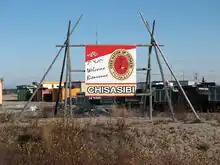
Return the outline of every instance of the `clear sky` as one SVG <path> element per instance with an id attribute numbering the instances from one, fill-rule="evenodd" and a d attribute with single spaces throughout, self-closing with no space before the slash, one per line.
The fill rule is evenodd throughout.
<path id="1" fill-rule="evenodd" d="M 158 42 L 165 45 L 163 50 L 168 60 L 179 79 L 183 72 L 185 79 L 192 79 L 195 72 L 198 72 L 199 77 L 204 75 L 206 79 L 220 81 L 220 76 L 218 72 L 220 68 L 219 64 L 220 58 L 220 0 L 214 0 L 150 0 L 84 0 L 20 0 L 1 0 L 0 3 L 0 58 L 0 77 L 4 77 L 5 83 L 5 87 L 14 87 L 19 84 L 28 84 L 34 81 L 39 81 L 59 49 L 54 46 L 57 44 L 62 44 L 65 39 L 67 29 L 68 21 L 71 20 L 73 25 L 82 13 L 83 17 L 71 38 L 71 42 L 77 44 L 94 44 L 96 41 L 96 31 L 98 31 L 98 40 L 100 44 L 125 44 L 148 43 L 150 38 L 148 33 L 138 14 L 140 11 L 151 24 L 154 19 L 156 20 L 155 33 L 155 37 Z M 84 69 L 84 48 L 71 48 L 72 62 L 73 69 Z M 54 81 L 59 79 L 62 57 L 61 55 L 47 77 L 46 81 Z M 137 48 L 137 61 L 138 67 L 147 67 L 147 48 Z M 158 75 L 158 67 L 154 56 L 153 65 L 153 74 Z M 85 77 L 79 73 L 73 75 L 74 80 L 81 80 Z M 139 74 L 139 79 L 143 79 L 144 75 Z M 170 77 L 167 71 L 165 75 Z"/>

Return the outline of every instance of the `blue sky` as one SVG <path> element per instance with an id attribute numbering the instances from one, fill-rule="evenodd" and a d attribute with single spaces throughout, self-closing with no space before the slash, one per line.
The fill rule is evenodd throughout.
<path id="1" fill-rule="evenodd" d="M 57 44 L 62 44 L 65 39 L 67 29 L 68 21 L 71 20 L 73 25 L 82 13 L 83 17 L 71 38 L 71 42 L 77 44 L 94 44 L 96 41 L 96 31 L 98 31 L 98 40 L 100 44 L 125 44 L 148 43 L 150 38 L 148 33 L 138 14 L 140 11 L 151 24 L 154 19 L 156 20 L 155 33 L 155 37 L 158 42 L 165 45 L 163 50 L 169 62 L 172 66 L 178 78 L 184 73 L 185 79 L 192 79 L 195 72 L 198 72 L 199 77 L 204 75 L 206 79 L 220 81 L 219 70 L 220 52 L 219 48 L 220 42 L 220 0 L 186 0 L 182 1 L 172 0 L 135 0 L 95 0 L 80 1 L 70 0 L 8 0 L 6 1 L 0 0 L 0 20 L 1 24 L 0 29 L 0 58 L 0 77 L 4 77 L 4 83 L 5 87 L 12 87 L 21 84 L 27 84 L 41 79 L 45 70 L 49 65 L 59 49 L 54 46 Z M 84 69 L 84 48 L 71 48 L 72 62 L 73 69 Z M 61 55 L 47 77 L 47 81 L 55 81 L 59 79 L 60 69 L 62 61 Z M 145 67 L 147 64 L 147 48 L 137 48 L 137 61 L 138 67 Z M 154 56 L 153 63 L 153 71 L 156 80 L 161 77 L 156 76 L 159 70 Z M 81 80 L 85 77 L 79 73 L 73 75 L 74 80 Z M 139 74 L 139 78 L 143 79 L 144 75 Z M 170 77 L 166 69 L 166 77 Z"/>

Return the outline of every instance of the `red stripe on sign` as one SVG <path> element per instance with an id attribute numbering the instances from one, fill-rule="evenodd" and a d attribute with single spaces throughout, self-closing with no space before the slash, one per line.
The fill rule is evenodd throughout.
<path id="1" fill-rule="evenodd" d="M 86 62 L 96 58 L 104 56 L 111 53 L 116 50 L 119 49 L 127 49 L 125 50 L 131 49 L 135 49 L 136 47 L 136 45 L 86 45 L 85 50 L 86 48 L 85 57 L 86 55 L 85 60 Z"/>

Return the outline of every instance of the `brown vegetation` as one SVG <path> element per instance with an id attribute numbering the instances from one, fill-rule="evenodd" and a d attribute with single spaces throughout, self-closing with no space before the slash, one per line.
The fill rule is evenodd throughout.
<path id="1" fill-rule="evenodd" d="M 219 119 L 220 117 L 214 117 L 218 121 L 214 123 L 205 123 L 189 124 L 182 122 L 178 122 L 174 123 L 169 120 L 158 119 L 152 123 L 145 119 L 137 118 L 131 118 L 117 117 L 111 118 L 100 117 L 98 118 L 91 118 L 87 120 L 81 119 L 82 120 L 75 119 L 72 121 L 62 122 L 52 122 L 51 119 L 46 119 L 48 124 L 40 124 L 40 120 L 37 124 L 32 124 L 27 127 L 17 126 L 14 125 L 1 127 L 0 130 L 1 134 L 0 145 L 0 160 L 1 164 L 13 165 L 20 164 L 45 165 L 49 164 L 58 165 L 62 164 L 79 165 L 83 164 L 98 165 L 120 165 L 124 164 L 129 165 L 140 165 L 144 164 L 151 165 L 191 165 L 220 164 L 220 145 Z M 126 111 L 122 110 L 122 115 Z M 211 118 L 211 116 L 206 118 Z"/>

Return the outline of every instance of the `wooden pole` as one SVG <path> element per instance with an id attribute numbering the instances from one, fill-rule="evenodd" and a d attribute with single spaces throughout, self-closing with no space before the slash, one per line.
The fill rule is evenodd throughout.
<path id="1" fill-rule="evenodd" d="M 69 47 L 70 43 L 70 32 L 69 34 L 69 38 L 67 43 L 68 47 L 68 67 L 69 81 L 69 96 L 70 100 L 69 104 L 70 102 L 69 108 L 71 116 L 72 117 L 73 117 L 72 106 L 72 83 L 71 72 L 72 68 L 71 64 L 70 45 Z"/>
<path id="2" fill-rule="evenodd" d="M 151 76 L 152 76 L 151 72 L 152 74 L 151 69 L 152 69 L 151 64 L 151 60 L 152 46 L 149 47 L 148 58 L 148 68 L 149 68 L 147 72 L 146 79 L 145 91 L 147 94 L 147 85 L 149 85 L 149 94 L 150 92 L 149 99 L 149 119 L 152 120 L 152 112 L 153 110 L 152 105 L 153 107 L 152 103 L 153 105 L 152 100 L 152 85 Z M 154 35 L 155 22 L 156 21 L 153 21 L 152 32 Z M 144 111 L 146 108 L 146 104 L 147 96 L 145 96 L 144 103 Z M 151 44 L 153 43 L 153 39 L 151 37 Z"/>
<path id="3" fill-rule="evenodd" d="M 156 47 L 159 51 L 159 52 L 168 68 L 174 78 L 182 92 L 182 93 L 184 96 L 190 107 L 196 118 L 196 119 L 200 121 L 200 119 L 197 113 L 191 103 L 185 92 L 180 83 L 176 77 L 168 63 L 168 62 L 165 57 L 164 54 L 160 48 L 151 32 L 148 22 L 144 19 L 143 15 L 140 13 L 141 18 L 147 29 L 150 35 L 153 39 Z"/>
<path id="4" fill-rule="evenodd" d="M 154 47 L 156 56 L 160 71 L 162 80 L 164 84 L 164 86 L 166 97 L 168 101 L 169 108 L 171 112 L 173 121 L 175 121 L 174 113 L 173 108 L 171 101 L 171 98 L 170 98 L 166 84 L 165 76 L 164 75 L 162 66 L 160 60 L 156 47 Z"/>
<path id="5" fill-rule="evenodd" d="M 31 101 L 41 86 L 41 84 L 44 80 L 47 75 L 56 61 L 60 54 L 62 50 L 65 46 L 63 48 L 62 46 L 58 52 L 50 65 L 40 81 L 39 85 L 37 87 L 30 98 L 25 105 L 24 108 L 25 109 L 28 107 Z M 75 30 L 81 19 L 83 15 L 81 13 L 81 15 L 75 24 L 75 25 L 71 31 L 71 36 L 74 30 Z M 65 40 L 64 45 L 66 44 L 67 40 Z M 21 114 L 23 111 L 22 109 L 22 111 Z"/>
<path id="6" fill-rule="evenodd" d="M 67 50 L 67 57 L 66 68 L 66 72 L 65 87 L 65 95 L 64 110 L 64 115 L 66 119 L 67 105 L 67 95 L 69 84 L 69 71 L 70 73 L 69 68 L 69 56 L 68 58 L 69 54 L 69 38 L 70 40 L 69 34 L 69 30 L 68 30 L 67 37 L 67 42 L 66 46 Z M 69 29 L 71 25 L 71 21 L 69 21 L 69 27 L 67 28 Z M 70 96 L 70 93 L 69 94 Z"/>
<path id="7" fill-rule="evenodd" d="M 62 89 L 61 85 L 62 83 L 64 70 L 66 61 L 67 53 L 67 49 L 68 49 L 66 46 L 65 50 L 63 62 L 60 76 L 59 87 L 57 97 L 55 108 L 54 113 L 55 116 L 57 114 L 57 110 L 60 99 L 61 87 Z M 67 39 L 68 41 L 68 37 L 70 29 L 70 22 L 68 25 Z"/>

